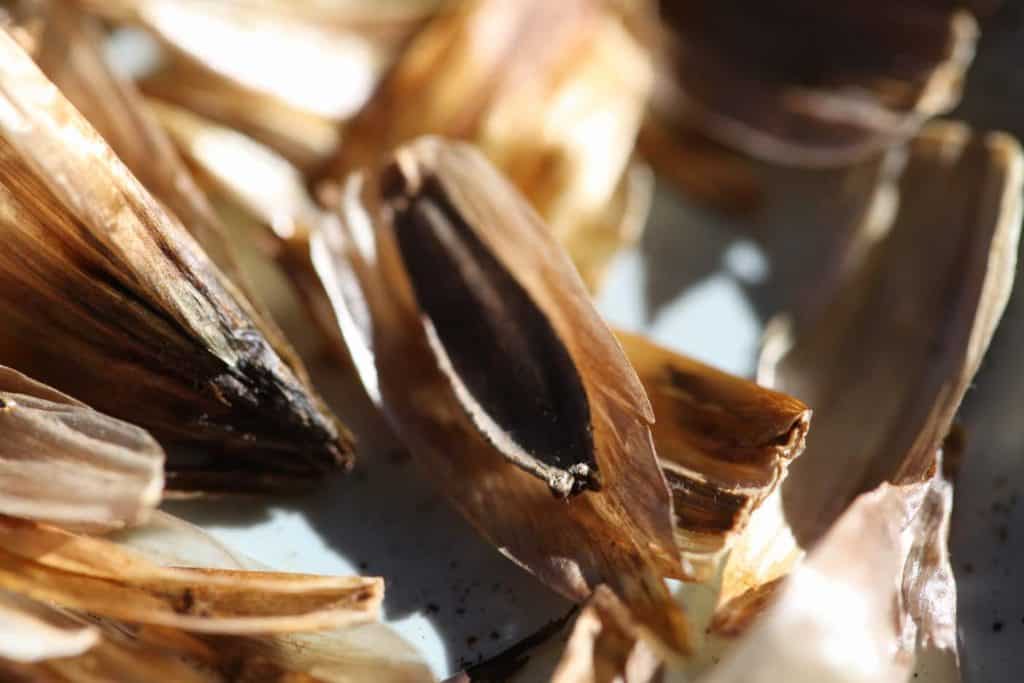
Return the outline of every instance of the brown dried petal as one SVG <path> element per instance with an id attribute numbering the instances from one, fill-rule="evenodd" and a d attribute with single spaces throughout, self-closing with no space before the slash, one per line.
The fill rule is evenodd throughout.
<path id="1" fill-rule="evenodd" d="M 159 502 L 163 483 L 164 454 L 158 444 L 142 429 L 99 413 L 65 395 L 0 365 L 0 514 L 13 515 L 68 526 L 96 528 L 115 528 L 142 522 Z"/>
<path id="2" fill-rule="evenodd" d="M 791 460 L 802 452 L 812 412 L 800 401 L 715 369 L 658 346 L 636 335 L 619 331 L 616 335 L 643 383 L 657 419 L 653 429 L 655 448 L 673 496 L 677 543 L 683 554 L 684 568 L 689 564 L 696 573 L 692 578 L 707 578 L 720 554 L 730 547 L 733 537 L 745 528 L 749 515 L 779 485 Z"/>
<path id="3" fill-rule="evenodd" d="M 684 112 L 712 135 L 755 156 L 781 163 L 819 165 L 849 164 L 912 135 L 927 118 L 948 111 L 958 102 L 963 75 L 973 56 L 977 27 L 972 15 L 945 2 L 914 0 L 892 3 L 854 3 L 841 7 L 826 7 L 812 0 L 788 1 L 784 10 L 773 3 L 703 0 L 688 3 L 660 2 L 660 8 L 673 37 L 668 57 L 678 95 L 664 97 L 666 113 Z"/>
<path id="4" fill-rule="evenodd" d="M 338 153 L 319 178 L 341 183 L 349 172 L 376 165 L 388 152 L 422 134 L 433 134 L 475 142 L 529 200 L 573 256 L 588 283 L 594 284 L 615 249 L 638 235 L 637 212 L 645 206 L 634 180 L 627 181 L 633 146 L 654 77 L 649 60 L 621 20 L 602 3 L 591 0 L 504 2 L 500 0 L 472 0 L 447 7 L 415 36 L 363 111 L 348 125 Z M 417 106 L 407 106 L 411 92 Z M 595 242 L 609 245 L 595 252 Z"/>
<path id="5" fill-rule="evenodd" d="M 655 463 L 649 428 L 653 417 L 642 387 L 610 333 L 595 312 L 576 273 L 538 218 L 484 159 L 466 145 L 425 138 L 399 151 L 394 161 L 376 178 L 352 177 L 344 206 L 345 234 L 331 234 L 332 222 L 314 239 L 315 261 L 323 283 L 339 283 L 342 277 L 357 277 L 361 291 L 328 288 L 345 338 L 371 360 L 360 368 L 370 394 L 378 396 L 411 450 L 457 506 L 497 547 L 563 594 L 581 600 L 598 584 L 606 581 L 671 648 L 685 644 L 684 622 L 659 576 L 679 574 L 664 480 Z M 576 396 L 553 400 L 554 417 L 535 412 L 536 404 L 494 407 L 492 396 L 462 375 L 455 360 L 445 369 L 445 360 L 470 348 L 445 342 L 435 320 L 441 305 L 420 309 L 424 279 L 410 275 L 410 262 L 427 255 L 401 243 L 415 206 L 436 234 L 419 236 L 455 260 L 462 273 L 449 282 L 462 303 L 467 325 L 490 325 L 496 336 L 521 321 L 527 327 L 514 340 L 482 333 L 475 335 L 479 358 L 490 358 L 492 379 L 500 386 L 577 376 Z M 557 428 L 577 429 L 589 412 L 582 434 L 591 433 L 594 466 L 601 488 L 562 501 L 550 495 L 548 483 L 508 463 L 506 444 L 492 427 L 520 423 L 556 421 Z M 574 480 L 594 482 L 594 473 L 567 469 L 569 488 L 554 480 L 556 489 L 569 491 Z M 520 309 L 507 308 L 492 288 L 515 292 Z M 514 420 L 495 416 L 500 410 L 520 411 Z M 371 316 L 361 327 L 360 306 Z M 512 435 L 512 445 L 532 444 Z M 586 462 L 574 449 L 575 464 Z M 555 460 L 537 458 L 539 467 Z M 458 233 L 447 245 L 440 239 Z M 492 426 L 476 411 L 490 415 Z"/>
<path id="6" fill-rule="evenodd" d="M 0 306 L 6 318 L 0 339 L 1 358 L 107 412 L 143 425 L 162 440 L 215 444 L 227 449 L 244 446 L 247 458 L 262 459 L 268 469 L 308 476 L 349 459 L 347 438 L 268 343 L 231 286 L 174 218 L 163 211 L 21 49 L 6 35 L 0 36 L 2 109 L 0 120 L 0 170 L 5 250 L 0 262 Z M 239 473 L 232 485 L 243 489 L 246 481 L 237 464 L 219 459 L 214 468 Z"/>

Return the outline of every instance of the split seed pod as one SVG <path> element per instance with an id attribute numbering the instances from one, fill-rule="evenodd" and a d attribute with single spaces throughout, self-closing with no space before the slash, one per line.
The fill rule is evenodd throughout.
<path id="1" fill-rule="evenodd" d="M 0 513 L 79 528 L 109 529 L 142 522 L 158 503 L 163 486 L 164 454 L 158 444 L 143 430 L 95 411 L 67 396 L 0 365 Z"/>
<path id="2" fill-rule="evenodd" d="M 211 463 L 192 469 L 172 463 L 173 485 L 188 488 L 240 488 L 278 485 L 293 478 L 306 478 L 350 460 L 350 441 L 294 372 L 272 348 L 237 288 L 217 269 L 183 227 L 152 198 L 75 109 L 40 72 L 28 55 L 5 33 L 0 36 L 0 181 L 1 225 L 6 246 L 0 261 L 0 310 L 6 322 L 0 330 L 0 359 L 107 412 L 145 427 L 166 444 L 181 442 L 216 452 Z M 241 451 L 260 471 L 246 470 L 244 462 L 226 460 L 224 451 Z"/>
<path id="3" fill-rule="evenodd" d="M 608 583 L 668 648 L 685 649 L 685 623 L 660 577 L 679 575 L 667 486 L 655 459 L 650 430 L 652 412 L 639 380 L 594 309 L 572 265 L 537 216 L 487 161 L 469 146 L 426 137 L 400 149 L 377 175 L 353 175 L 345 190 L 341 225 L 326 222 L 313 241 L 314 262 L 333 302 L 337 323 L 351 348 L 369 394 L 376 397 L 413 454 L 461 512 L 495 545 L 559 592 L 580 601 L 599 583 Z"/>
<path id="4" fill-rule="evenodd" d="M 594 286 L 614 252 L 640 235 L 651 197 L 651 181 L 645 169 L 631 164 L 633 147 L 654 76 L 649 58 L 622 21 L 603 1 L 587 0 L 505 2 L 501 0 L 471 0 L 446 7 L 414 36 L 361 113 L 347 125 L 338 153 L 319 178 L 341 183 L 349 172 L 376 165 L 388 152 L 420 135 L 431 134 L 471 141 L 518 187 L 569 251 L 588 284 Z"/>

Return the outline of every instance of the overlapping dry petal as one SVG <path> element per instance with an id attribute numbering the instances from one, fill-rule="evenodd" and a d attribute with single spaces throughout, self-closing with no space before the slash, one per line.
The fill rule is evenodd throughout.
<path id="1" fill-rule="evenodd" d="M 99 413 L 79 402 L 6 367 L 0 366 L 0 513 L 74 527 L 115 528 L 143 521 L 158 503 L 163 486 L 164 453 L 154 439 L 142 429 Z"/>
<path id="2" fill-rule="evenodd" d="M 431 134 L 474 141 L 531 202 L 573 256 L 587 283 L 594 285 L 614 251 L 638 236 L 650 199 L 650 183 L 630 167 L 632 150 L 653 78 L 650 61 L 618 14 L 599 1 L 573 0 L 566 2 L 473 0 L 448 6 L 411 40 L 366 107 L 347 128 L 338 152 L 325 174 L 339 184 L 349 172 L 377 164 L 386 153 L 420 135 Z"/>
<path id="3" fill-rule="evenodd" d="M 245 489 L 247 475 L 229 455 L 244 447 L 244 457 L 272 472 L 303 478 L 349 460 L 349 439 L 268 342 L 239 294 L 176 220 L 150 196 L 71 105 L 38 70 L 28 56 L 6 35 L 0 36 L 2 108 L 0 119 L 3 226 L 6 248 L 0 262 L 0 305 L 7 319 L 0 340 L 1 358 L 113 415 L 136 422 L 167 443 L 187 442 L 218 451 L 210 463 L 195 471 L 172 467 L 174 485 L 191 488 L 228 486 Z"/>

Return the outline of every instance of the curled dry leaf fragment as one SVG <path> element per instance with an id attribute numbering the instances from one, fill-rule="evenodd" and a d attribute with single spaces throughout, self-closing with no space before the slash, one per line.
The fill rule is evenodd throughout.
<path id="1" fill-rule="evenodd" d="M 73 399 L 0 365 L 0 513 L 68 526 L 95 528 L 116 528 L 141 522 L 158 503 L 163 485 L 164 454 L 159 445 L 142 429 L 99 413 Z"/>
<path id="2" fill-rule="evenodd" d="M 410 41 L 363 111 L 347 126 L 339 150 L 320 178 L 340 183 L 349 172 L 376 165 L 386 153 L 424 133 L 474 141 L 530 201 L 572 255 L 588 284 L 594 285 L 617 248 L 634 240 L 643 224 L 652 189 L 643 171 L 630 171 L 632 151 L 653 78 L 650 60 L 618 15 L 601 2 L 590 0 L 505 2 L 501 0 L 472 0 L 446 6 Z"/>
<path id="3" fill-rule="evenodd" d="M 840 7 L 804 0 L 780 4 L 729 0 L 699 0 L 695 2 L 659 2 L 661 13 L 670 35 L 667 58 L 671 76 L 658 100 L 665 113 L 693 120 L 712 136 L 755 156 L 780 163 L 823 166 L 852 163 L 912 135 L 925 120 L 952 108 L 958 102 L 963 76 L 973 57 L 977 26 L 971 14 L 952 3 L 915 0 L 891 3 L 853 3 Z"/>
<path id="4" fill-rule="evenodd" d="M 651 409 L 639 380 L 590 302 L 578 276 L 539 218 L 484 158 L 469 146 L 427 137 L 401 149 L 378 174 L 351 177 L 341 209 L 342 224 L 325 222 L 313 242 L 314 262 L 331 298 L 337 320 L 371 396 L 376 396 L 412 453 L 463 514 L 496 546 L 557 591 L 580 601 L 599 583 L 608 583 L 668 648 L 685 649 L 685 622 L 660 577 L 679 575 L 667 487 L 655 460 L 650 431 Z"/>
<path id="5" fill-rule="evenodd" d="M 717 559 L 745 527 L 750 514 L 780 483 L 791 461 L 803 451 L 812 412 L 798 400 L 712 368 L 658 346 L 636 335 L 619 331 L 617 336 L 646 390 L 656 417 L 653 434 L 658 457 L 673 497 L 677 544 L 693 579 L 706 579 L 715 569 Z"/>
<path id="6" fill-rule="evenodd" d="M 166 443 L 183 442 L 218 451 L 212 461 L 193 470 L 171 463 L 172 485 L 203 489 L 204 478 L 239 489 L 269 473 L 304 478 L 351 460 L 349 438 L 272 347 L 239 294 L 182 227 L 144 189 L 80 115 L 33 64 L 28 56 L 5 34 L 0 36 L 0 92 L 3 104 L 0 120 L 0 178 L 3 182 L 1 227 L 7 244 L 0 262 L 0 307 L 6 319 L 0 335 L 0 358 L 112 414 L 140 424 Z"/>
<path id="7" fill-rule="evenodd" d="M 899 183 L 900 204 L 893 227 L 818 320 L 797 331 L 795 346 L 778 361 L 762 367 L 774 386 L 815 405 L 815 431 L 806 453 L 794 464 L 778 498 L 756 512 L 747 533 L 735 547 L 724 570 L 722 600 L 730 617 L 725 621 L 737 622 L 737 605 L 759 606 L 762 602 L 741 596 L 789 572 L 803 550 L 814 546 L 857 495 L 887 481 L 901 486 L 927 480 L 936 468 L 936 455 L 992 336 L 1010 292 L 1020 227 L 1024 162 L 1017 142 L 1002 133 L 976 134 L 959 124 L 933 124 L 911 143 L 908 162 Z M 917 588 L 907 598 L 908 610 L 919 599 L 929 606 L 916 609 L 926 629 L 923 637 L 947 647 L 953 644 L 952 636 L 938 634 L 950 625 L 952 602 L 927 602 L 948 589 Z M 939 585 L 948 580 L 948 565 L 927 572 Z"/>

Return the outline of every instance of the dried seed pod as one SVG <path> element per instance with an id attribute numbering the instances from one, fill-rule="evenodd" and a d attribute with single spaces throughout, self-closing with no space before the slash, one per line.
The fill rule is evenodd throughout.
<path id="1" fill-rule="evenodd" d="M 819 319 L 797 333 L 795 346 L 777 362 L 763 364 L 763 377 L 774 387 L 790 392 L 815 406 L 815 436 L 805 454 L 794 464 L 775 507 L 763 506 L 730 556 L 724 572 L 722 599 L 725 603 L 788 573 L 803 549 L 818 542 L 855 496 L 887 481 L 903 486 L 928 479 L 936 467 L 936 454 L 950 428 L 956 410 L 979 365 L 1009 295 L 1019 234 L 1024 167 L 1018 143 L 1003 134 L 974 134 L 959 124 L 932 124 L 910 146 L 908 163 L 899 184 L 900 204 L 893 228 Z M 915 596 L 948 594 L 952 587 L 915 591 Z M 925 633 L 948 646 L 953 638 Z M 939 612 L 950 610 L 951 603 L 935 604 Z M 932 624 L 944 619 L 930 616 Z"/>
<path id="2" fill-rule="evenodd" d="M 0 365 L 0 513 L 68 526 L 107 529 L 142 522 L 159 502 L 163 483 L 164 454 L 158 444 L 143 430 L 95 411 L 67 396 Z"/>
<path id="3" fill-rule="evenodd" d="M 5 208 L 0 219 L 6 246 L 0 261 L 0 308 L 6 320 L 0 335 L 0 359 L 105 411 L 148 428 L 160 440 L 244 453 L 244 460 L 231 460 L 221 451 L 196 468 L 172 462 L 171 484 L 189 488 L 275 486 L 272 474 L 304 479 L 350 460 L 350 441 L 271 346 L 236 289 L 210 261 L 184 229 L 139 184 L 85 120 L 38 70 L 27 54 L 5 34 L 0 37 L 0 89 L 7 114 L 0 118 L 0 200 Z"/>
<path id="4" fill-rule="evenodd" d="M 784 9 L 776 3 L 701 0 L 696 2 L 659 2 L 661 13 L 671 36 L 667 58 L 672 76 L 659 100 L 659 110 L 669 120 L 680 115 L 695 122 L 714 137 L 755 156 L 779 163 L 826 166 L 852 163 L 912 135 L 923 122 L 952 108 L 957 103 L 964 74 L 973 56 L 977 30 L 975 19 L 955 3 L 914 0 L 892 3 L 854 3 L 838 8 L 806 0 L 786 3 Z"/>
<path id="5" fill-rule="evenodd" d="M 319 178 L 340 182 L 353 170 L 376 165 L 390 150 L 422 134 L 435 134 L 474 142 L 526 196 L 574 258 L 589 285 L 595 285 L 614 251 L 638 236 L 650 197 L 650 183 L 630 173 L 632 151 L 653 78 L 650 61 L 619 16 L 602 2 L 586 0 L 552 3 L 539 0 L 511 3 L 496 0 L 473 0 L 447 7 L 413 38 L 365 108 L 347 127 L 338 153 Z M 403 103 L 414 92 L 415 108 Z"/>
<path id="6" fill-rule="evenodd" d="M 575 271 L 534 212 L 477 152 L 467 145 L 427 137 L 399 150 L 391 162 L 374 176 L 354 175 L 348 183 L 342 209 L 343 231 L 336 223 L 325 222 L 313 239 L 313 259 L 370 395 L 379 397 L 397 432 L 462 513 L 492 542 L 556 590 L 575 599 L 585 598 L 598 583 L 607 582 L 669 648 L 685 648 L 685 624 L 659 576 L 679 574 L 666 485 L 652 452 L 650 407 L 639 381 L 590 302 Z"/>
<path id="7" fill-rule="evenodd" d="M 714 369 L 656 345 L 636 335 L 618 331 L 618 339 L 644 385 L 657 419 L 653 429 L 654 443 L 673 498 L 677 543 L 683 555 L 684 569 L 693 573 L 690 578 L 704 580 L 715 570 L 717 558 L 729 548 L 735 535 L 743 531 L 750 515 L 782 480 L 791 461 L 802 452 L 812 412 L 800 401 Z"/>

